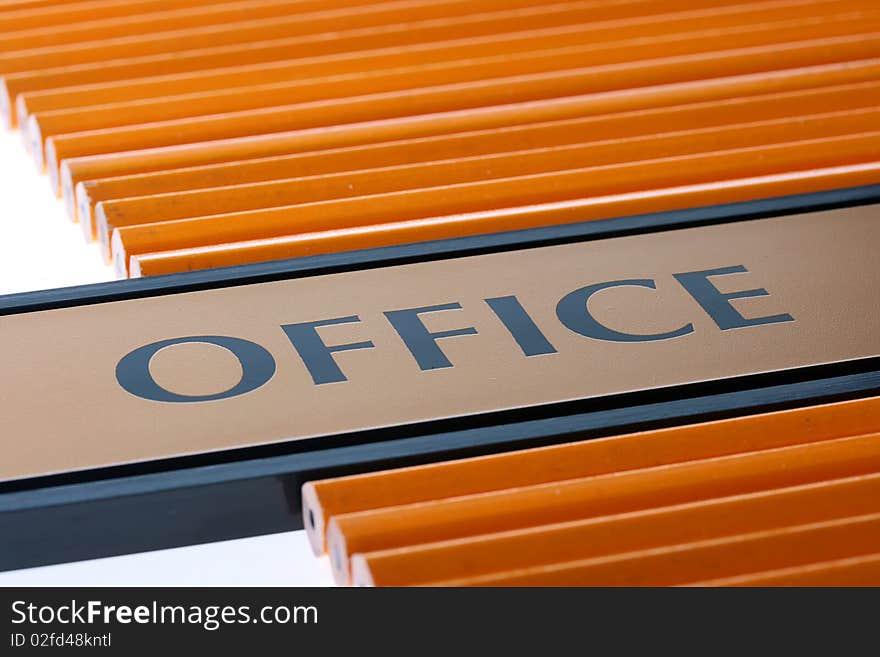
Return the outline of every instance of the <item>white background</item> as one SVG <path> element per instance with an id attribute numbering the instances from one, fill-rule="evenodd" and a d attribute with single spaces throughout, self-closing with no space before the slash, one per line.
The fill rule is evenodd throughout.
<path id="1" fill-rule="evenodd" d="M 331 585 L 332 579 L 326 558 L 316 559 L 312 554 L 303 531 L 267 536 L 24 570 L 0 573 L 0 586 L 81 585 L 242 586 Z M 51 194 L 47 178 L 38 174 L 18 135 L 0 129 L 0 193 L 2 212 L 0 219 L 0 294 L 4 294 L 113 280 L 112 268 L 104 264 L 96 246 L 85 244 L 80 227 L 69 220 L 60 201 Z"/>

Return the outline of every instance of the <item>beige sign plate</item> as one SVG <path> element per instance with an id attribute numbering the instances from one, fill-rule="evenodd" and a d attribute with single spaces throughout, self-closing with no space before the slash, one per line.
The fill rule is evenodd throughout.
<path id="1" fill-rule="evenodd" d="M 601 240 L 44 311 L 0 317 L 0 480 L 228 449 L 774 371 L 880 355 L 880 205 Z"/>

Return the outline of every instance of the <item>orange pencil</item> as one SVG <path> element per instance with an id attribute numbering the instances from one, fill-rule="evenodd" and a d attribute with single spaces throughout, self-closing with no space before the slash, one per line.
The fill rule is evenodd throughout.
<path id="1" fill-rule="evenodd" d="M 63 88 L 21 93 L 20 80 L 6 79 L 9 95 L 21 94 L 15 104 L 25 109 L 20 119 L 25 120 L 28 114 L 152 98 L 281 82 L 311 77 L 313 72 L 325 77 L 356 71 L 367 71 L 481 56 L 610 40 L 619 41 L 634 37 L 657 36 L 685 31 L 692 32 L 718 27 L 730 27 L 739 23 L 759 23 L 778 18 L 790 20 L 797 16 L 819 16 L 833 8 L 839 13 L 843 7 L 859 7 L 842 4 L 840 0 L 813 2 L 809 0 L 788 0 L 781 2 L 737 5 L 608 20 L 596 21 L 595 11 L 581 10 L 582 16 L 569 12 L 570 18 L 565 24 L 541 29 L 493 34 L 370 50 L 360 50 L 316 57 L 305 43 L 291 42 L 282 61 L 269 61 L 242 66 L 238 61 L 224 68 L 212 66 L 207 70 L 71 86 L 71 72 L 56 83 Z M 540 18 L 561 17 L 558 13 L 549 13 Z M 579 22 L 573 18 L 593 22 Z"/>
<path id="2" fill-rule="evenodd" d="M 61 25 L 107 18 L 129 16 L 178 8 L 195 7 L 214 4 L 212 0 L 70 0 L 66 2 L 20 3 L 5 3 L 0 6 L 0 33 Z"/>
<path id="3" fill-rule="evenodd" d="M 525 124 L 535 122 L 733 98 L 823 86 L 825 80 L 840 83 L 873 80 L 872 71 L 878 60 L 871 60 L 782 70 L 625 90 L 540 100 L 403 118 L 392 121 L 382 120 L 308 130 L 300 130 L 178 146 L 69 159 L 61 162 L 60 177 L 52 167 L 49 171 L 50 182 L 56 193 L 63 196 L 69 207 L 74 203 L 74 189 L 79 182 L 107 177 L 210 164 L 275 155 L 374 143 L 385 141 Z"/>
<path id="4" fill-rule="evenodd" d="M 687 586 L 712 587 L 728 586 L 795 587 L 873 587 L 880 586 L 880 553 L 809 564 L 776 570 L 692 583 Z"/>
<path id="5" fill-rule="evenodd" d="M 880 396 L 675 427 L 558 445 L 309 482 L 302 487 L 304 527 L 316 554 L 325 552 L 324 537 L 328 518 L 340 514 L 441 499 L 661 465 L 810 442 L 815 442 L 880 431 Z"/>
<path id="6" fill-rule="evenodd" d="M 369 248 L 474 235 L 533 227 L 643 214 L 782 196 L 880 183 L 880 161 L 790 172 L 604 196 L 561 202 L 469 213 L 457 215 L 301 234 L 283 237 L 136 255 L 129 258 L 129 274 L 133 277 L 148 276 Z"/>
<path id="7" fill-rule="evenodd" d="M 719 49 L 747 45 L 749 39 L 757 39 L 757 32 L 772 31 L 783 39 L 789 31 L 800 39 L 829 34 L 833 22 L 868 24 L 880 15 L 858 10 L 835 16 L 794 13 L 786 6 L 785 11 L 747 12 L 732 21 L 730 16 L 685 19 L 626 30 L 617 25 L 590 28 L 547 37 L 519 39 L 503 47 L 455 47 L 424 53 L 423 58 L 405 54 L 364 62 L 347 60 L 342 67 L 322 62 L 301 66 L 292 63 L 286 68 L 276 68 L 262 79 L 253 72 L 242 73 L 238 85 L 232 75 L 221 84 L 218 76 L 214 88 L 189 90 L 180 82 L 164 86 L 166 94 L 155 97 L 116 100 L 97 98 L 87 104 L 64 109 L 31 112 L 28 122 L 29 140 L 36 144 L 54 135 L 311 101 L 526 74 L 649 58 L 658 53 L 668 57 L 707 48 Z M 764 20 L 776 16 L 775 23 Z"/>
<path id="8" fill-rule="evenodd" d="M 843 85 L 771 94 L 620 113 L 614 115 L 568 119 L 387 142 L 335 149 L 262 158 L 87 181 L 76 186 L 76 206 L 66 205 L 81 222 L 87 240 L 96 236 L 93 211 L 94 205 L 101 201 L 262 182 L 287 178 L 367 169 L 544 146 L 562 145 L 576 140 L 583 131 L 591 128 L 605 139 L 630 137 L 650 131 L 655 122 L 661 122 L 664 132 L 721 125 L 733 120 L 740 122 L 796 115 L 807 103 L 812 114 L 835 111 L 870 103 L 875 83 Z M 880 74 L 880 64 L 858 68 L 869 75 L 869 68 Z"/>
<path id="9" fill-rule="evenodd" d="M 82 0 L 3 0 L 0 4 L 0 11 L 14 11 L 34 9 L 43 7 L 64 6 L 68 6 L 72 4 L 82 2 Z"/>
<path id="10" fill-rule="evenodd" d="M 83 3 L 85 0 L 0 0 L 0 12 L 15 11 L 27 11 L 42 8 L 46 8 L 57 7 L 61 8 Z M 100 2 L 106 2 L 106 0 L 96 0 Z"/>
<path id="11" fill-rule="evenodd" d="M 321 0 L 240 0 L 226 3 L 176 7 L 172 6 L 146 13 L 134 13 L 118 16 L 94 16 L 76 23 L 73 19 L 62 25 L 38 25 L 27 29 L 14 27 L 9 31 L 0 31 L 0 52 L 41 49 L 93 41 L 103 41 L 177 30 L 181 30 L 273 17 L 283 17 L 295 13 L 333 9 L 340 6 L 364 4 L 367 0 L 341 0 L 337 3 Z"/>
<path id="12" fill-rule="evenodd" d="M 567 122 L 559 129 L 569 136 L 569 143 L 538 142 L 525 149 L 512 148 L 496 153 L 468 153 L 451 156 L 441 151 L 429 160 L 370 167 L 351 166 L 342 171 L 314 173 L 291 170 L 288 177 L 254 183 L 121 198 L 100 202 L 102 222 L 113 226 L 123 226 L 281 206 L 324 200 L 498 178 L 729 149 L 869 132 L 880 123 L 880 110 L 867 98 L 869 108 L 754 121 L 749 120 L 711 127 L 673 131 L 665 121 L 661 133 L 612 139 L 606 132 L 578 131 L 596 121 Z"/>
<path id="13" fill-rule="evenodd" d="M 822 560 L 833 560 L 876 553 L 880 546 L 880 513 L 749 534 L 607 557 L 508 572 L 473 578 L 432 582 L 430 586 L 657 586 L 683 585 L 711 577 L 721 578 L 752 573 L 756 571 L 800 566 Z"/>
<path id="14" fill-rule="evenodd" d="M 476 577 L 493 573 L 617 554 L 709 539 L 880 512 L 880 474 L 865 476 L 661 508 L 456 540 L 355 555 L 352 559 L 352 583 L 357 586 L 407 586 L 451 579 Z"/>
<path id="15" fill-rule="evenodd" d="M 62 8 L 66 6 L 72 6 L 80 4 L 86 1 L 104 2 L 107 0 L 0 0 L 0 14 L 15 12 L 32 11 L 43 9 Z M 123 2 L 126 0 L 119 0 Z"/>
<path id="16" fill-rule="evenodd" d="M 136 229 L 127 230 L 122 226 L 129 218 L 116 216 L 114 225 L 109 224 L 99 203 L 95 212 L 100 242 L 115 250 L 122 274 L 131 248 L 156 248 L 158 240 L 167 239 L 169 244 L 191 244 L 187 248 L 245 240 L 265 239 L 380 224 L 457 216 L 460 222 L 462 214 L 549 203 L 601 195 L 635 193 L 646 190 L 832 166 L 880 161 L 880 131 L 855 135 L 812 139 L 796 142 L 716 151 L 542 173 L 345 198 L 166 222 L 143 224 Z M 119 229 L 111 246 L 108 233 L 113 228 Z"/>
<path id="17" fill-rule="evenodd" d="M 4 74 L 151 55 L 280 38 L 323 33 L 336 33 L 347 30 L 377 28 L 396 23 L 444 18 L 510 8 L 536 6 L 536 0 L 478 0 L 470 2 L 463 0 L 390 0 L 382 3 L 372 3 L 359 7 L 299 12 L 297 5 L 290 5 L 290 15 L 169 31 L 114 39 L 86 41 L 80 43 L 10 52 L 0 62 L 0 74 Z"/>
<path id="18" fill-rule="evenodd" d="M 591 91 L 595 92 L 765 70 L 874 56 L 880 53 L 880 39 L 877 34 L 858 34 L 846 36 L 698 54 L 604 67 L 594 67 L 535 73 L 414 89 L 300 103 L 260 109 L 57 135 L 45 140 L 46 166 L 57 176 L 60 161 L 68 158 L 202 141 L 381 119 L 389 119 L 466 108 L 476 108 L 503 102 L 535 100 Z M 779 39 L 780 33 L 742 35 L 742 40 Z M 841 28 L 845 23 L 828 25 L 829 30 Z M 859 25 L 848 25 L 847 32 L 856 29 Z M 711 40 L 704 47 L 711 48 Z"/>
<path id="19" fill-rule="evenodd" d="M 864 132 L 880 124 L 880 111 L 868 110 L 859 112 L 738 125 L 623 140 L 611 140 L 430 162 L 301 178 L 216 189 L 106 201 L 97 205 L 96 222 L 100 239 L 109 251 L 111 228 L 118 228 L 112 255 L 123 272 L 128 257 L 135 254 L 186 248 L 335 228 L 324 223 L 320 212 L 314 222 L 294 210 L 287 212 L 281 207 L 381 194 L 569 170 L 593 169 L 589 188 L 579 187 L 576 194 L 631 192 L 611 182 L 618 175 L 608 176 L 614 164 L 621 163 L 620 171 L 631 171 L 645 163 L 641 176 L 633 173 L 629 183 L 656 186 L 657 166 L 649 161 L 677 158 L 680 174 L 686 174 L 691 164 L 686 155 L 720 152 L 727 154 L 752 145 L 758 146 Z M 701 182 L 703 173 L 717 177 L 719 171 L 698 157 L 699 165 L 687 182 Z M 411 196 L 410 208 L 425 216 L 439 216 L 444 213 L 440 204 L 422 208 Z M 418 218 L 398 214 L 393 201 L 384 208 L 390 221 Z M 460 196 L 450 214 L 464 211 L 466 192 Z M 510 207 L 510 198 L 502 192 L 497 197 L 498 207 Z M 523 181 L 520 193 L 528 193 L 531 181 Z M 552 187 L 552 175 L 538 182 Z M 533 194 L 521 202 L 532 205 Z M 353 213 L 354 224 L 364 213 Z M 539 202 L 553 201 L 545 196 Z"/>
<path id="20" fill-rule="evenodd" d="M 702 16 L 715 8 L 725 11 L 730 0 L 707 0 L 701 10 L 692 10 L 692 4 L 682 0 L 666 0 L 662 3 L 650 3 L 645 0 L 578 0 L 573 2 L 525 7 L 378 26 L 374 28 L 350 30 L 286 37 L 275 34 L 253 41 L 149 55 L 135 56 L 7 74 L 0 78 L 0 104 L 19 111 L 24 117 L 28 113 L 23 92 L 111 82 L 247 65 L 255 65 L 295 58 L 346 57 L 358 52 L 418 47 L 435 42 L 459 41 L 469 39 L 490 39 L 509 33 L 521 33 L 543 29 L 555 29 L 592 21 L 617 21 L 617 25 L 663 20 L 668 12 L 686 12 L 693 17 Z M 784 5 L 802 0 L 776 0 Z"/>
<path id="21" fill-rule="evenodd" d="M 871 474 L 880 471 L 880 433 L 770 449 L 581 478 L 439 500 L 331 516 L 327 530 L 327 545 L 334 576 L 339 583 L 349 583 L 351 555 L 570 521 L 824 481 L 829 479 Z"/>

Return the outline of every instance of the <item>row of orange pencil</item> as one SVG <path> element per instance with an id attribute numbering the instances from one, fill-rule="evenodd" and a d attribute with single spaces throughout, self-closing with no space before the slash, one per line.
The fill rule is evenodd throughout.
<path id="1" fill-rule="evenodd" d="M 880 397 L 869 398 L 468 459 L 313 482 L 303 486 L 304 524 L 317 554 L 328 552 L 337 582 L 366 586 L 435 586 L 880 585 Z"/>
<path id="2" fill-rule="evenodd" d="M 880 7 L 870 0 L 337 0 L 11 0 L 0 4 L 0 108 L 8 125 L 19 128 L 26 144 L 88 239 L 97 239 L 121 276 L 143 276 L 548 225 L 593 220 L 878 183 L 880 179 Z"/>

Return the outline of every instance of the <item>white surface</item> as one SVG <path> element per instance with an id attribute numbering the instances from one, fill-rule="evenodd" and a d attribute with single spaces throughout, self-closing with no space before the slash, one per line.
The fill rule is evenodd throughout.
<path id="1" fill-rule="evenodd" d="M 113 268 L 104 264 L 96 244 L 86 244 L 79 225 L 69 221 L 61 202 L 52 195 L 46 176 L 37 174 L 34 162 L 26 152 L 17 132 L 11 133 L 0 127 L 0 196 L 3 200 L 3 213 L 0 219 L 0 294 L 4 294 L 114 280 Z"/>
<path id="2" fill-rule="evenodd" d="M 333 584 L 330 567 L 325 556 L 319 560 L 313 556 L 303 531 L 279 534 L 79 562 L 0 573 L 0 586 L 276 586 L 325 586 Z"/>
<path id="3" fill-rule="evenodd" d="M 0 573 L 0 586 L 124 586 L 128 585 L 161 586 L 320 586 L 333 584 L 327 559 L 314 559 L 303 531 L 294 532 L 38 568 Z M 17 133 L 10 133 L 0 128 L 0 190 L 4 209 L 0 222 L 0 294 L 4 294 L 113 280 L 113 269 L 104 264 L 96 245 L 86 245 L 79 226 L 69 221 L 60 200 L 53 198 L 46 176 L 37 175 L 34 163 L 26 153 Z"/>

